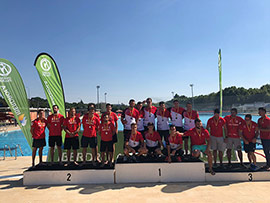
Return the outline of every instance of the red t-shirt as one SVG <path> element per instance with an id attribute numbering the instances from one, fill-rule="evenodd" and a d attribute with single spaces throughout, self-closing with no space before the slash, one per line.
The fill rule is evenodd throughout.
<path id="1" fill-rule="evenodd" d="M 223 137 L 223 127 L 225 126 L 226 122 L 222 117 L 219 117 L 217 121 L 214 116 L 210 118 L 207 123 L 207 128 L 210 128 L 210 132 L 211 136 L 219 137 Z"/>
<path id="2" fill-rule="evenodd" d="M 64 126 L 71 132 L 75 132 L 79 126 L 80 124 L 80 119 L 78 117 L 74 116 L 75 117 L 68 117 L 64 119 Z M 71 137 L 67 132 L 66 134 L 66 138 L 70 138 Z M 80 135 L 77 134 L 79 133 L 75 134 L 76 137 Z"/>
<path id="3" fill-rule="evenodd" d="M 244 138 L 248 140 L 248 142 L 252 142 L 252 139 L 256 136 L 256 132 L 257 124 L 255 122 L 251 121 L 251 125 L 249 126 L 247 125 L 245 121 L 244 121 L 240 127 L 240 129 L 242 132 Z"/>
<path id="4" fill-rule="evenodd" d="M 136 119 L 136 121 L 139 117 L 139 111 L 135 108 L 134 107 L 131 111 L 129 108 L 126 108 L 122 114 L 122 118 L 125 118 L 125 115 L 127 115 Z"/>
<path id="5" fill-rule="evenodd" d="M 94 112 L 94 116 L 95 116 L 99 119 L 100 119 L 99 114 L 95 113 Z"/>
<path id="6" fill-rule="evenodd" d="M 190 136 L 191 138 L 191 143 L 192 147 L 194 145 L 204 145 L 206 144 L 206 140 L 209 140 L 209 132 L 205 129 L 202 127 L 201 126 L 201 130 L 200 134 L 197 132 L 196 127 L 194 128 L 189 130 L 184 133 L 185 136 Z"/>
<path id="7" fill-rule="evenodd" d="M 85 114 L 82 120 L 83 128 L 84 128 L 83 135 L 83 136 L 88 137 L 96 137 L 96 132 L 98 127 L 100 123 L 99 119 L 94 114 L 92 118 L 91 117 L 90 119 L 88 114 Z"/>
<path id="8" fill-rule="evenodd" d="M 143 142 L 144 141 L 143 137 L 141 133 L 137 131 L 136 135 L 131 134 L 129 140 L 129 146 L 134 147 L 135 147 L 139 146 L 140 142 Z"/>
<path id="9" fill-rule="evenodd" d="M 169 135 L 171 136 L 169 136 L 168 141 L 170 144 L 178 144 L 176 145 L 181 144 L 182 146 L 183 142 L 182 137 L 180 133 L 176 133 L 176 135 L 174 136 Z"/>
<path id="10" fill-rule="evenodd" d="M 61 136 L 62 132 L 62 127 L 64 120 L 64 119 L 63 115 L 62 115 L 58 113 L 57 115 L 52 114 L 48 116 L 47 120 L 47 124 L 50 124 L 49 132 L 49 136 Z"/>
<path id="11" fill-rule="evenodd" d="M 40 119 L 35 119 L 33 122 L 32 120 L 31 127 L 33 130 L 32 138 L 37 139 L 44 139 L 45 137 L 45 130 L 47 123 L 46 119 L 38 120 Z"/>
<path id="12" fill-rule="evenodd" d="M 239 138 L 239 129 L 241 125 L 244 121 L 241 117 L 237 116 L 233 118 L 231 115 L 227 115 L 229 116 L 225 116 L 224 118 L 226 122 L 226 125 L 228 133 L 228 137 L 235 138 Z"/>
<path id="13" fill-rule="evenodd" d="M 258 121 L 258 127 L 263 129 L 266 128 L 270 127 L 270 118 L 266 116 L 264 117 L 266 118 L 259 118 Z M 260 138 L 263 139 L 270 139 L 270 132 L 264 132 L 260 131 Z"/>
<path id="14" fill-rule="evenodd" d="M 102 114 L 101 119 L 102 117 L 101 123 L 103 123 L 103 116 L 105 115 L 109 115 L 109 120 L 114 126 L 115 124 L 118 120 L 118 119 L 117 115 L 113 112 L 110 113 L 110 114 L 107 112 L 106 112 Z"/>
<path id="15" fill-rule="evenodd" d="M 103 123 L 99 125 L 99 129 L 101 136 L 101 140 L 104 141 L 112 141 L 114 130 L 115 132 L 115 127 L 113 123 L 111 122 L 110 121 L 107 125 L 104 123 Z"/>
<path id="16" fill-rule="evenodd" d="M 161 138 L 158 132 L 157 131 L 153 131 L 153 133 L 149 134 L 151 133 L 147 132 L 145 134 L 146 145 L 149 147 L 154 147 L 158 146 L 158 142 L 161 141 Z"/>

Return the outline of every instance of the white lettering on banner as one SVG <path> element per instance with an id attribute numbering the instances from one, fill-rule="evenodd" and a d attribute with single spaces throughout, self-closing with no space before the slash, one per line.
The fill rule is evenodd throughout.
<path id="1" fill-rule="evenodd" d="M 44 71 L 49 71 L 51 67 L 51 64 L 49 60 L 45 58 L 41 59 L 40 63 L 41 67 Z"/>
<path id="2" fill-rule="evenodd" d="M 16 114 L 16 115 L 20 115 L 21 113 L 21 112 L 18 107 L 14 100 L 10 94 L 10 93 L 6 88 L 6 86 L 1 86 L 2 89 L 8 99 L 8 100 L 10 103 Z"/>
<path id="3" fill-rule="evenodd" d="M 44 81 L 44 83 L 45 85 L 50 98 L 51 98 L 52 104 L 53 105 L 55 105 L 55 102 L 52 94 L 49 86 L 47 81 Z"/>
<path id="4" fill-rule="evenodd" d="M 11 72 L 12 71 L 11 67 L 7 64 L 3 62 L 0 62 L 0 76 L 8 76 Z"/>
<path id="5" fill-rule="evenodd" d="M 83 154 L 80 152 L 78 152 L 77 155 L 77 161 L 83 161 Z M 86 161 L 91 161 L 92 159 L 92 154 L 90 153 L 86 153 Z M 65 161 L 63 162 L 67 161 L 67 152 L 63 152 L 62 155 L 62 161 Z M 74 161 L 73 156 L 73 152 L 71 152 L 71 155 L 70 160 L 73 161 Z M 100 156 L 99 152 L 97 155 L 98 159 Z M 59 159 L 58 160 L 59 162 Z"/>

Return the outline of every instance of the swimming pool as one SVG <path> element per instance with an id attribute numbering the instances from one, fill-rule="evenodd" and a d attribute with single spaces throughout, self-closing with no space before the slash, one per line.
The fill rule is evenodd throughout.
<path id="1" fill-rule="evenodd" d="M 10 147 L 14 147 L 18 144 L 20 144 L 24 156 L 31 156 L 31 149 L 26 140 L 21 130 L 16 130 L 18 131 L 2 132 L 0 134 L 0 149 L 4 147 L 6 144 L 10 146 Z M 211 116 L 212 118 L 212 114 L 200 114 L 200 119 L 201 119 L 204 126 L 206 126 L 207 122 L 207 121 Z M 47 155 L 49 147 L 48 146 L 48 129 L 46 129 L 46 143 L 47 143 L 46 147 L 44 147 L 43 151 L 43 155 Z M 123 131 L 123 126 L 119 118 L 118 123 L 118 129 L 119 131 Z M 252 119 L 253 121 L 257 122 L 259 116 L 253 116 Z M 4 152 L 1 149 L 0 152 L 0 157 L 3 157 Z M 18 156 L 21 156 L 20 150 L 18 148 L 17 153 L 18 151 Z M 262 147 L 261 145 L 257 145 L 257 149 L 261 149 Z M 10 156 L 10 154 L 7 150 L 6 152 L 6 156 Z M 14 150 L 13 150 L 12 149 L 13 157 L 15 152 Z M 243 118 L 244 118 L 244 115 L 239 115 Z M 82 130 L 84 129 L 82 128 L 81 128 Z"/>

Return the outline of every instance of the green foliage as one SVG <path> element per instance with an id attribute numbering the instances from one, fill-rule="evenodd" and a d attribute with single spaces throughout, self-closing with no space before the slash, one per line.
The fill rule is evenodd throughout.
<path id="1" fill-rule="evenodd" d="M 261 102 L 270 103 L 270 84 L 266 84 L 259 88 L 252 88 L 246 89 L 242 87 L 239 87 L 233 86 L 223 89 L 223 103 L 224 109 L 230 109 L 233 104 L 244 104 L 248 103 Z M 194 98 L 194 102 L 196 106 L 196 109 L 205 110 L 211 110 L 215 108 L 219 107 L 220 97 L 220 92 L 215 92 L 217 93 L 211 93 L 207 95 L 203 95 L 195 96 Z M 189 98 L 183 95 L 180 96 L 176 94 L 174 98 L 175 99 L 179 100 L 181 106 L 185 106 L 188 101 L 191 102 L 193 98 L 189 97 Z M 167 107 L 168 106 L 172 106 L 172 100 L 166 102 Z"/>

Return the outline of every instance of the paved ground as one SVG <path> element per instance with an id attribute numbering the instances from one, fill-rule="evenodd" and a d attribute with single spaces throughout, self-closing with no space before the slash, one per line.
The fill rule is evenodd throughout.
<path id="1" fill-rule="evenodd" d="M 17 161 L 12 158 L 8 158 L 4 161 L 0 160 L 0 202 L 46 202 L 50 201 L 59 202 L 73 202 L 77 201 L 84 202 L 164 202 L 209 202 L 270 202 L 270 196 L 268 193 L 270 186 L 270 182 L 242 182 L 234 183 L 230 182 L 214 183 L 181 183 L 159 184 L 119 184 L 97 185 L 82 185 L 60 186 L 32 186 L 24 187 L 22 183 L 22 175 L 24 170 L 26 170 L 31 163 L 31 157 L 19 157 Z"/>

